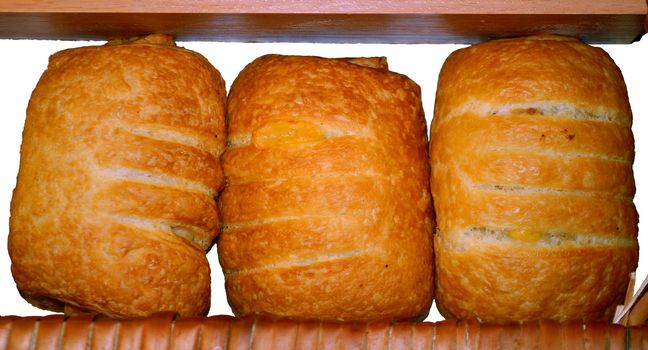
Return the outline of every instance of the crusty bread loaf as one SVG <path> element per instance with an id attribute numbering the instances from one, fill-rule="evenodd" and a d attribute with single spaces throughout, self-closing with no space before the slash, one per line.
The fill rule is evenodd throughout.
<path id="1" fill-rule="evenodd" d="M 33 304 L 47 309 L 97 313 L 120 317 L 144 315 L 159 311 L 176 311 L 183 315 L 198 315 L 208 311 L 210 298 L 210 270 L 204 253 L 220 229 L 215 197 L 225 181 L 218 159 L 225 147 L 225 86 L 219 74 L 201 55 L 176 47 L 170 37 L 154 35 L 140 40 L 67 50 L 53 55 L 30 100 L 24 129 L 20 168 L 11 206 L 9 249 L 15 281 L 22 295 Z"/>
<path id="2" fill-rule="evenodd" d="M 631 127 L 631 113 L 621 72 L 603 50 L 590 47 L 575 39 L 555 36 L 537 36 L 484 43 L 453 52 L 444 64 L 439 79 L 434 119 L 431 128 L 431 184 L 438 227 L 435 242 L 437 301 L 440 311 L 448 317 L 464 319 L 476 317 L 487 322 L 525 321 L 546 318 L 561 320 L 609 320 L 616 305 L 621 304 L 630 273 L 637 265 L 637 213 L 632 201 L 635 190 L 632 169 L 634 151 Z"/>
<path id="3" fill-rule="evenodd" d="M 648 326 L 626 327 L 612 324 L 575 322 L 562 324 L 549 321 L 542 321 L 523 324 L 499 325 L 480 324 L 474 321 L 445 321 L 434 323 L 392 323 L 385 321 L 366 323 L 349 323 L 303 322 L 270 320 L 256 317 L 240 318 L 221 316 L 174 319 L 172 314 L 162 314 L 150 317 L 125 320 L 103 319 L 93 319 L 89 317 L 72 317 L 66 319 L 58 315 L 28 318 L 0 317 L 0 349 L 149 349 L 162 350 L 229 349 L 233 350 L 266 349 L 272 350 L 311 349 L 380 349 L 401 350 L 424 349 L 486 350 L 499 349 L 648 349 Z"/>
<path id="4" fill-rule="evenodd" d="M 403 319 L 419 318 L 427 314 L 432 300 L 433 277 L 431 204 L 428 186 L 427 141 L 419 87 L 404 76 L 387 71 L 384 60 L 360 59 L 336 59 L 269 55 L 257 59 L 242 71 L 233 84 L 228 100 L 228 148 L 222 159 L 227 185 L 219 199 L 223 217 L 223 231 L 218 243 L 219 258 L 224 272 L 228 299 L 236 315 L 258 313 L 300 319 L 338 320 Z"/>

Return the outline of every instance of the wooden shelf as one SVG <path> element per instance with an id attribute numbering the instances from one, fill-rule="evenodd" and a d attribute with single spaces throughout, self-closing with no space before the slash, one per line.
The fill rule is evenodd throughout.
<path id="1" fill-rule="evenodd" d="M 263 42 L 283 41 L 298 42 L 369 42 L 392 43 L 469 43 L 490 38 L 514 36 L 545 32 L 577 36 L 590 43 L 629 43 L 637 39 L 644 33 L 647 22 L 648 5 L 645 0 L 608 0 L 594 1 L 528 0 L 524 1 L 496 0 L 483 1 L 473 0 L 411 0 L 407 1 L 335 0 L 324 2 L 309 0 L 221 0 L 165 0 L 138 1 L 128 0 L 102 1 L 76 1 L 1 0 L 0 5 L 0 38 L 29 39 L 104 39 L 158 32 L 173 34 L 179 40 Z"/>

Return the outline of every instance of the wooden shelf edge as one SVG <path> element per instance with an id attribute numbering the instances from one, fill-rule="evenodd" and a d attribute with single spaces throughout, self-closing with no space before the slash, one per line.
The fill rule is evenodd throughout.
<path id="1" fill-rule="evenodd" d="M 408 0 L 400 1 L 378 0 L 332 0 L 328 1 L 310 0 L 205 0 L 197 1 L 175 0 L 153 0 L 141 1 L 123 0 L 101 1 L 73 0 L 2 0 L 0 4 L 0 12 L 27 13 L 176 13 L 229 14 L 404 14 L 577 14 L 581 15 L 596 14 L 646 14 L 646 0 L 599 0 L 595 1 L 585 0 L 528 0 L 522 1 L 500 0 Z"/>
<path id="2" fill-rule="evenodd" d="M 0 12 L 0 38 L 11 39 L 64 39 L 69 40 L 90 39 L 103 40 L 116 37 L 128 37 L 157 32 L 171 34 L 181 41 L 295 42 L 370 43 L 471 43 L 492 38 L 519 36 L 540 33 L 552 33 L 579 37 L 588 43 L 630 43 L 640 38 L 648 24 L 645 14 L 515 14 L 333 14 L 278 14 L 156 13 L 76 13 Z"/>

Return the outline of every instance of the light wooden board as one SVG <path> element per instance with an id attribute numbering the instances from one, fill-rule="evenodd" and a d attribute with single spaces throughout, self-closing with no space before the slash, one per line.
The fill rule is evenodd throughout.
<path id="1" fill-rule="evenodd" d="M 516 36 L 545 32 L 577 36 L 591 43 L 630 43 L 642 35 L 648 11 L 646 0 L 565 1 L 551 0 L 530 0 L 522 1 L 500 0 L 479 1 L 421 0 L 397 1 L 345 0 L 322 1 L 306 0 L 222 0 L 191 1 L 173 0 L 134 1 L 130 0 L 104 1 L 71 1 L 1 0 L 0 5 L 0 38 L 65 39 L 104 39 L 140 35 L 153 32 L 171 33 L 180 40 L 263 42 L 364 42 L 387 43 L 469 43 L 491 38 Z"/>

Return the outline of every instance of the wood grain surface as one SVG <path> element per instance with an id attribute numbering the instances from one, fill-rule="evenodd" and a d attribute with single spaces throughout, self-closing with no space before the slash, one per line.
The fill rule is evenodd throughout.
<path id="1" fill-rule="evenodd" d="M 481 1 L 469 0 L 410 0 L 406 1 L 364 0 L 334 0 L 325 2 L 309 0 L 276 0 L 272 1 L 262 0 L 211 0 L 199 1 L 165 0 L 134 1 L 130 0 L 98 1 L 68 0 L 63 1 L 21 0 L 5 0 L 0 3 L 0 12 L 71 12 L 92 13 L 97 12 L 112 13 L 242 13 L 337 14 L 359 13 L 412 14 L 420 13 L 439 14 L 642 14 L 647 6 L 643 0 L 594 1 L 580 0 L 528 0 L 524 1 L 496 0 Z"/>
<path id="2" fill-rule="evenodd" d="M 194 1 L 168 0 L 142 1 L 70 1 L 0 0 L 0 38 L 65 39 L 104 39 L 160 32 L 174 35 L 179 40 L 231 41 L 254 42 L 369 42 L 392 43 L 470 43 L 490 38 L 515 36 L 539 33 L 553 33 L 577 36 L 591 43 L 630 43 L 643 33 L 647 10 L 645 0 L 595 1 L 581 1 L 537 0 L 518 2 L 503 0 L 479 1 L 420 0 L 402 1 L 338 0 L 326 2 L 287 0 L 271 1 L 258 0 Z"/>

